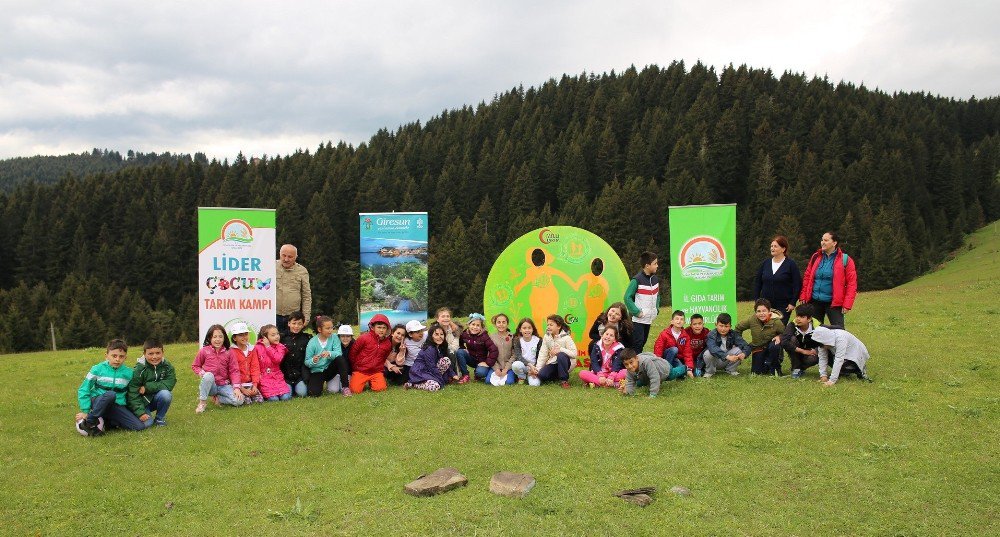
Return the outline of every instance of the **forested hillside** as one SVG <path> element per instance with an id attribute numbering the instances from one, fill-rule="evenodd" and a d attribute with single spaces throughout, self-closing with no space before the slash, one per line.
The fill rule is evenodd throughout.
<path id="1" fill-rule="evenodd" d="M 744 297 L 773 233 L 781 232 L 792 240 L 791 257 L 802 264 L 827 228 L 840 231 L 843 247 L 857 259 L 861 289 L 891 288 L 933 267 L 961 242 L 962 235 L 1000 216 L 1000 98 L 961 101 L 917 93 L 890 95 L 860 86 L 787 73 L 777 77 L 768 70 L 728 67 L 721 71 L 676 63 L 601 75 L 564 76 L 535 88 L 516 88 L 496 96 L 492 102 L 446 111 L 426 122 L 378 132 L 358 147 L 329 144 L 283 157 L 204 163 L 197 159 L 66 178 L 56 185 L 23 184 L 0 197 L 0 351 L 39 349 L 47 345 L 49 321 L 54 321 L 60 346 L 99 345 L 111 335 L 124 335 L 132 342 L 153 334 L 168 340 L 194 340 L 197 311 L 196 206 L 277 207 L 279 241 L 295 243 L 313 278 L 314 310 L 350 319 L 358 291 L 358 211 L 429 211 L 431 228 L 430 308 L 452 304 L 462 313 L 481 308 L 483 283 L 495 256 L 518 235 L 544 225 L 563 224 L 589 228 L 614 246 L 631 272 L 642 249 L 667 252 L 667 205 L 737 202 L 739 289 Z"/>
<path id="2" fill-rule="evenodd" d="M 119 152 L 94 148 L 90 153 L 71 154 L 56 156 L 44 156 L 22 157 L 0 160 L 0 190 L 11 191 L 16 185 L 31 181 L 46 184 L 57 182 L 68 174 L 79 176 L 101 172 L 113 172 L 128 166 L 144 166 L 164 162 L 172 163 L 181 160 L 192 161 L 191 155 L 175 155 L 168 152 L 160 154 L 135 152 L 130 149 L 124 158 Z M 204 154 L 198 153 L 193 158 L 207 164 L 207 159 Z"/>

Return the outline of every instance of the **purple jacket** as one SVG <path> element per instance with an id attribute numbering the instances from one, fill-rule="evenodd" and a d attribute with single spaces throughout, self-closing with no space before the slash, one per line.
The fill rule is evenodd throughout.
<path id="1" fill-rule="evenodd" d="M 499 355 L 499 350 L 488 333 L 484 330 L 477 335 L 473 335 L 467 330 L 461 334 L 460 342 L 460 346 L 468 351 L 471 358 L 476 362 L 485 362 L 488 367 L 493 367 Z"/>
<path id="2" fill-rule="evenodd" d="M 415 384 L 421 383 L 429 380 L 433 380 L 437 382 L 443 387 L 446 383 L 445 375 L 438 372 L 437 364 L 441 357 L 447 355 L 441 353 L 437 347 L 432 344 L 423 348 L 418 354 L 413 364 L 410 368 L 408 382 Z"/>

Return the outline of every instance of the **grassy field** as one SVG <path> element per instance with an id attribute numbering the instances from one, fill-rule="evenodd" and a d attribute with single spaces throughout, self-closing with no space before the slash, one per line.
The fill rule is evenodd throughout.
<path id="1" fill-rule="evenodd" d="M 381 394 L 366 393 L 347 399 L 335 396 L 195 414 L 196 379 L 189 369 L 196 345 L 171 345 L 166 351 L 181 376 L 166 428 L 86 439 L 72 431 L 76 389 L 89 366 L 103 359 L 101 349 L 0 356 L 5 381 L 0 386 L 0 487 L 0 535 L 272 535 L 385 534 L 525 535 L 529 534 L 742 535 L 1000 535 L 1000 442 L 997 352 L 993 340 L 1000 325 L 1000 235 L 995 224 L 977 232 L 955 259 L 931 274 L 895 290 L 862 294 L 846 322 L 871 349 L 870 384 L 846 378 L 832 388 L 820 387 L 814 367 L 804 380 L 720 376 L 665 384 L 659 398 L 624 398 L 611 390 L 583 390 L 574 373 L 573 389 L 467 385 L 432 394 L 393 389 Z M 469 477 L 469 486 L 434 498 L 413 498 L 402 493 L 404 483 L 443 466 L 455 466 Z M 538 486 L 521 501 L 488 493 L 491 474 L 503 470 L 533 473 Z M 652 485 L 660 489 L 653 504 L 644 509 L 611 497 L 615 490 Z M 667 492 L 676 484 L 693 492 L 684 498 Z M 653 336 L 665 325 L 670 309 L 664 308 Z M 749 314 L 750 306 L 742 303 L 740 317 Z"/>

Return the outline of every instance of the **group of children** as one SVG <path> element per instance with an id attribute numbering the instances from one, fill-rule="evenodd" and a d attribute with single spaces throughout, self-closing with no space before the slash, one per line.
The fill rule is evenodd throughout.
<path id="1" fill-rule="evenodd" d="M 316 316 L 314 334 L 305 333 L 305 317 L 298 311 L 288 317 L 288 333 L 281 334 L 272 323 L 261 327 L 257 341 L 251 346 L 248 325 L 238 322 L 227 333 L 223 325 L 211 325 L 191 367 L 200 380 L 196 413 L 204 413 L 208 404 L 237 406 L 338 392 L 347 398 L 366 389 L 383 392 L 389 383 L 407 388 L 436 392 L 448 384 L 465 384 L 474 379 L 495 386 L 557 382 L 566 389 L 579 352 L 567 324 L 561 315 L 549 315 L 542 334 L 530 317 L 519 320 L 512 333 L 508 316 L 501 312 L 490 319 L 494 332 L 488 332 L 484 315 L 472 313 L 465 328 L 453 320 L 450 308 L 440 308 L 429 327 L 416 320 L 391 327 L 386 315 L 374 314 L 365 333 L 355 339 L 351 325 L 336 326 L 330 317 Z M 793 378 L 800 378 L 808 368 L 818 364 L 821 383 L 834 385 L 842 374 L 854 374 L 865 380 L 869 354 L 863 342 L 839 326 L 814 326 L 812 305 L 803 303 L 796 308 L 794 322 L 784 326 L 781 311 L 773 310 L 766 299 L 756 300 L 754 314 L 733 326 L 730 314 L 718 314 L 714 330 L 707 330 L 702 315 L 693 314 L 687 327 L 684 311 L 674 311 L 669 325 L 657 336 L 652 353 L 643 352 L 658 306 L 657 258 L 648 252 L 643 254 L 643 269 L 630 283 L 624 302 L 614 303 L 596 319 L 590 332 L 589 363 L 578 375 L 585 385 L 611 387 L 631 396 L 639 386 L 649 385 L 649 396 L 656 397 L 663 381 L 694 377 L 711 378 L 720 369 L 736 377 L 740 363 L 749 358 L 753 375 L 782 374 L 783 351 L 789 354 Z M 80 412 L 76 415 L 77 429 L 82 435 L 98 435 L 111 426 L 136 431 L 165 423 L 177 377 L 173 367 L 164 357 L 162 344 L 152 339 L 144 344 L 143 355 L 134 369 L 124 364 L 128 348 L 122 339 L 109 342 L 105 361 L 92 367 L 78 390 Z M 741 335 L 749 329 L 750 343 Z"/>

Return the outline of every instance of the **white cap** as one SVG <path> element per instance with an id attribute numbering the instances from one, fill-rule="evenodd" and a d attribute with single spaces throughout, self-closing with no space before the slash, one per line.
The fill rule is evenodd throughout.
<path id="1" fill-rule="evenodd" d="M 249 330 L 248 325 L 244 322 L 235 322 L 230 329 L 230 335 L 244 334 L 248 334 Z"/>
<path id="2" fill-rule="evenodd" d="M 406 323 L 405 329 L 408 333 L 412 332 L 416 332 L 426 330 L 426 327 L 417 320 L 411 320 Z"/>
<path id="3" fill-rule="evenodd" d="M 343 335 L 349 336 L 353 336 L 353 330 L 351 326 L 346 324 L 339 327 L 337 332 L 338 336 Z"/>

